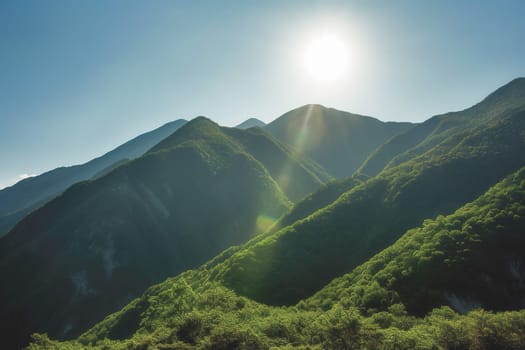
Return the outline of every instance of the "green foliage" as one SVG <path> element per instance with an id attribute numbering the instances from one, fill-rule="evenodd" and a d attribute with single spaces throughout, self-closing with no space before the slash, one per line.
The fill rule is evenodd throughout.
<path id="1" fill-rule="evenodd" d="M 223 304 L 219 309 L 197 302 L 191 311 L 177 315 L 177 321 L 166 319 L 157 324 L 155 329 L 147 331 L 143 328 L 137 330 L 133 336 L 124 340 L 110 340 L 101 336 L 89 342 L 82 338 L 74 341 L 62 342 L 51 341 L 46 335 L 35 335 L 27 350 L 52 349 L 60 350 L 83 349 L 135 349 L 332 349 L 508 349 L 523 349 L 525 342 L 523 331 L 525 324 L 525 311 L 496 313 L 476 310 L 462 316 L 446 307 L 435 310 L 425 318 L 413 318 L 410 327 L 402 328 L 397 326 L 399 316 L 389 311 L 383 313 L 382 318 L 388 317 L 393 321 L 382 326 L 376 324 L 378 318 L 366 317 L 359 313 L 357 309 L 337 306 L 327 312 L 299 310 L 295 308 L 279 308 L 262 305 L 246 300 L 242 308 L 231 304 L 229 309 L 225 309 Z M 214 295 L 225 294 L 222 299 L 238 298 L 222 287 L 216 285 Z M 163 288 L 170 288 L 165 282 Z M 207 285 L 208 290 L 214 287 Z"/>
<path id="2" fill-rule="evenodd" d="M 35 335 L 29 349 L 71 349 L 75 348 L 106 349 L 380 349 L 523 349 L 525 345 L 525 310 L 498 312 L 476 309 L 462 315 L 444 304 L 454 304 L 444 298 L 451 293 L 459 294 L 466 288 L 488 308 L 496 307 L 507 298 L 507 309 L 512 301 L 518 305 L 521 300 L 513 300 L 512 295 L 523 296 L 523 288 L 515 284 L 516 291 L 508 288 L 513 285 L 497 279 L 495 273 L 507 278 L 517 278 L 515 270 L 508 272 L 507 266 L 497 266 L 502 246 L 507 253 L 512 246 L 511 257 L 522 259 L 525 240 L 522 230 L 525 225 L 525 167 L 496 185 L 475 201 L 464 206 L 452 214 L 425 221 L 421 227 L 410 230 L 394 244 L 348 274 L 335 280 L 314 296 L 294 306 L 278 307 L 261 304 L 241 296 L 217 282 L 210 281 L 207 266 L 183 274 L 152 287 L 141 297 L 116 314 L 110 316 L 75 341 L 54 343 L 45 335 Z M 121 326 L 132 326 L 125 339 L 110 339 Z M 126 314 L 141 314 L 140 322 L 133 325 L 126 321 Z M 495 282 L 489 294 L 490 286 L 471 285 L 481 280 Z M 486 270 L 485 260 L 495 265 L 493 270 Z M 418 316 L 420 307 L 425 307 L 426 314 Z M 484 278 L 478 279 L 475 273 L 481 273 Z M 454 284 L 461 279 L 466 285 Z"/>
<path id="3" fill-rule="evenodd" d="M 525 226 L 525 167 L 496 185 L 477 200 L 464 206 L 449 216 L 439 216 L 434 220 L 425 220 L 422 226 L 408 231 L 401 239 L 347 275 L 335 280 L 308 301 L 309 305 L 325 309 L 335 304 L 358 306 L 366 314 L 388 309 L 392 305 L 401 301 L 411 313 L 421 315 L 440 305 L 449 304 L 464 312 L 475 306 L 499 310 L 511 309 L 519 305 L 525 289 L 520 281 L 524 274 L 523 263 L 525 259 L 525 237 L 522 231 Z"/>
<path id="4" fill-rule="evenodd" d="M 32 345 L 35 349 L 50 344 L 57 348 L 70 346 L 115 349 L 221 348 L 404 349 L 520 349 L 525 347 L 525 311 L 507 311 L 521 308 L 525 291 L 525 239 L 523 235 L 525 223 L 525 116 L 522 80 L 497 92 L 479 105 L 465 111 L 434 118 L 427 131 L 401 143 L 375 165 L 383 171 L 371 178 L 357 176 L 340 184 L 331 184 L 301 201 L 270 230 L 241 246 L 232 247 L 197 270 L 191 270 L 151 288 L 121 311 L 111 315 L 73 342 L 56 343 L 38 335 Z M 224 131 L 200 118 L 193 126 L 169 138 L 149 154 L 152 159 L 178 152 L 203 160 L 201 167 L 212 171 L 223 171 L 233 165 L 263 164 L 266 154 L 251 155 L 246 149 L 257 150 L 266 140 L 260 130 L 250 142 L 235 136 L 239 131 Z M 278 189 L 275 171 L 261 167 L 260 178 L 269 179 L 268 186 Z M 317 174 L 306 160 L 293 170 Z M 317 135 L 310 135 L 308 139 L 314 147 Z M 267 166 L 278 170 L 280 162 Z M 293 151 L 301 151 L 299 143 Z"/>
<path id="5" fill-rule="evenodd" d="M 504 177 L 525 164 L 525 141 L 521 134 L 525 127 L 525 112 L 517 111 L 478 126 L 476 130 L 451 135 L 429 151 L 409 161 L 385 170 L 379 175 L 353 187 L 330 204 L 280 230 L 248 244 L 216 267 L 215 276 L 229 287 L 244 295 L 259 301 L 276 305 L 289 305 L 311 295 L 335 277 L 348 272 L 394 242 L 407 230 L 420 224 L 426 218 L 452 212 L 462 205 L 473 200 Z M 394 294 L 386 298 L 396 298 Z"/>
<path id="6" fill-rule="evenodd" d="M 149 286 L 190 268 L 197 267 L 228 247 L 244 242 L 271 226 L 291 205 L 287 195 L 297 199 L 318 188 L 328 176 L 311 161 L 302 160 L 263 131 L 222 128 L 205 118 L 196 118 L 161 142 L 142 157 L 126 163 L 95 180 L 76 184 L 60 196 L 24 219 L 11 234 L 0 241 L 0 276 L 3 282 L 0 297 L 10 302 L 0 304 L 0 328 L 5 329 L 15 348 L 26 342 L 31 332 L 38 329 L 45 330 L 52 336 L 75 336 L 110 312 L 117 310 L 144 291 Z M 125 318 L 129 324 L 135 324 L 141 315 L 129 313 Z M 127 337 L 125 331 L 115 330 L 114 338 Z M 11 323 L 12 317 L 17 317 L 18 323 Z"/>

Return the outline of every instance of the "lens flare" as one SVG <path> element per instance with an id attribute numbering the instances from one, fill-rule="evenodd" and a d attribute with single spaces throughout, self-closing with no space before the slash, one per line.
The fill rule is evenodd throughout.
<path id="1" fill-rule="evenodd" d="M 270 216 L 269 216 L 262 214 L 257 217 L 256 222 L 256 233 L 262 233 L 268 230 L 276 221 L 276 219 Z"/>

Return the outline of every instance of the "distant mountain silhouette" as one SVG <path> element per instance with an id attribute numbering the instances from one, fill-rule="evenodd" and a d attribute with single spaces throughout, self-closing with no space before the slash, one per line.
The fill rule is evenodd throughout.
<path id="1" fill-rule="evenodd" d="M 236 126 L 236 128 L 245 129 L 251 128 L 254 127 L 263 127 L 267 124 L 262 121 L 256 118 L 250 118 L 248 119 Z"/>
<path id="2" fill-rule="evenodd" d="M 392 137 L 410 129 L 415 125 L 410 123 L 388 122 L 383 122 L 371 117 L 353 114 L 315 104 L 303 106 L 286 113 L 264 127 L 269 132 L 277 139 L 285 144 L 289 145 L 299 154 L 310 158 L 325 168 L 330 175 L 339 178 L 351 175 L 359 166 L 374 150 Z"/>
<path id="3" fill-rule="evenodd" d="M 7 232 L 21 219 L 31 211 L 58 195 L 70 186 L 77 182 L 90 179 L 111 168 L 125 160 L 133 159 L 139 157 L 156 144 L 186 123 L 185 120 L 181 119 L 168 123 L 154 130 L 140 135 L 109 152 L 84 164 L 67 167 L 60 167 L 37 176 L 25 179 L 12 186 L 0 190 L 0 237 Z"/>

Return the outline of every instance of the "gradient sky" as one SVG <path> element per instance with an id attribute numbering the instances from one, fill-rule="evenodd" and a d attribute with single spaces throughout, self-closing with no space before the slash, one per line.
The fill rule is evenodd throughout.
<path id="1" fill-rule="evenodd" d="M 466 1 L 389 1 L 214 1 L 134 1 L 130 0 L 48 1 L 5 0 L 0 2 L 0 188 L 11 184 L 24 174 L 38 174 L 58 166 L 82 163 L 100 155 L 135 136 L 171 120 L 205 115 L 223 125 L 234 125 L 249 117 L 270 121 L 289 110 L 307 103 L 319 103 L 347 111 L 373 116 L 382 120 L 422 121 L 436 114 L 465 108 L 477 102 L 490 92 L 516 77 L 525 75 L 525 0 Z M 305 45 L 314 37 L 324 32 L 336 33 L 348 46 L 353 64 L 344 78 L 333 84 L 320 84 L 307 75 L 301 61 Z"/>

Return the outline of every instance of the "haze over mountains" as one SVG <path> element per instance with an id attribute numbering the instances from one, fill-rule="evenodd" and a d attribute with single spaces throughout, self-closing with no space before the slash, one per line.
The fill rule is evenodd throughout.
<path id="1" fill-rule="evenodd" d="M 17 348 L 28 343 L 31 332 L 46 332 L 55 339 L 79 338 L 71 342 L 55 342 L 37 335 L 30 349 L 97 346 L 101 348 L 266 349 L 271 347 L 356 348 L 474 348 L 519 348 L 524 342 L 525 311 L 505 312 L 524 308 L 525 252 L 525 78 L 517 78 L 466 110 L 432 117 L 420 124 L 385 122 L 312 104 L 290 111 L 263 127 L 251 122 L 236 128 L 224 128 L 201 116 L 159 140 L 148 151 L 74 186 L 27 216 L 0 240 L 0 276 L 4 286 L 0 292 L 0 324 L 7 347 Z M 504 313 L 486 316 L 471 310 L 478 307 Z M 475 332 L 483 324 L 483 332 Z"/>
<path id="2" fill-rule="evenodd" d="M 0 237 L 11 229 L 15 224 L 32 210 L 38 207 L 59 194 L 73 184 L 77 182 L 101 176 L 126 161 L 139 157 L 156 144 L 187 122 L 181 119 L 166 124 L 156 129 L 138 136 L 102 156 L 80 165 L 58 168 L 39 175 L 21 181 L 12 186 L 0 190 Z"/>
<path id="3" fill-rule="evenodd" d="M 367 157 L 374 150 L 392 137 L 409 129 L 414 125 L 410 123 L 382 122 L 374 118 L 348 113 L 331 108 L 327 108 L 321 105 L 306 105 L 286 113 L 270 123 L 265 127 L 273 136 L 282 142 L 289 145 L 301 155 L 309 157 L 325 168 L 329 173 L 338 178 L 350 176 Z"/>
<path id="4" fill-rule="evenodd" d="M 308 165 L 290 156 L 283 146 L 276 144 L 263 133 L 222 129 L 208 119 L 198 117 L 155 146 L 143 156 L 119 167 L 107 175 L 89 182 L 80 183 L 27 217 L 2 240 L 0 248 L 0 274 L 6 285 L 0 296 L 11 302 L 0 306 L 3 330 L 12 327 L 11 321 L 15 316 L 19 323 L 14 328 L 29 331 L 43 329 L 57 336 L 79 335 L 79 331 L 136 296 L 146 287 L 167 277 L 197 266 L 229 246 L 241 243 L 260 231 L 286 210 L 290 204 L 288 197 L 300 196 L 316 189 L 323 182 Z M 295 178 L 293 184 L 283 183 L 287 175 Z M 20 273 L 26 277 L 19 281 Z"/>

